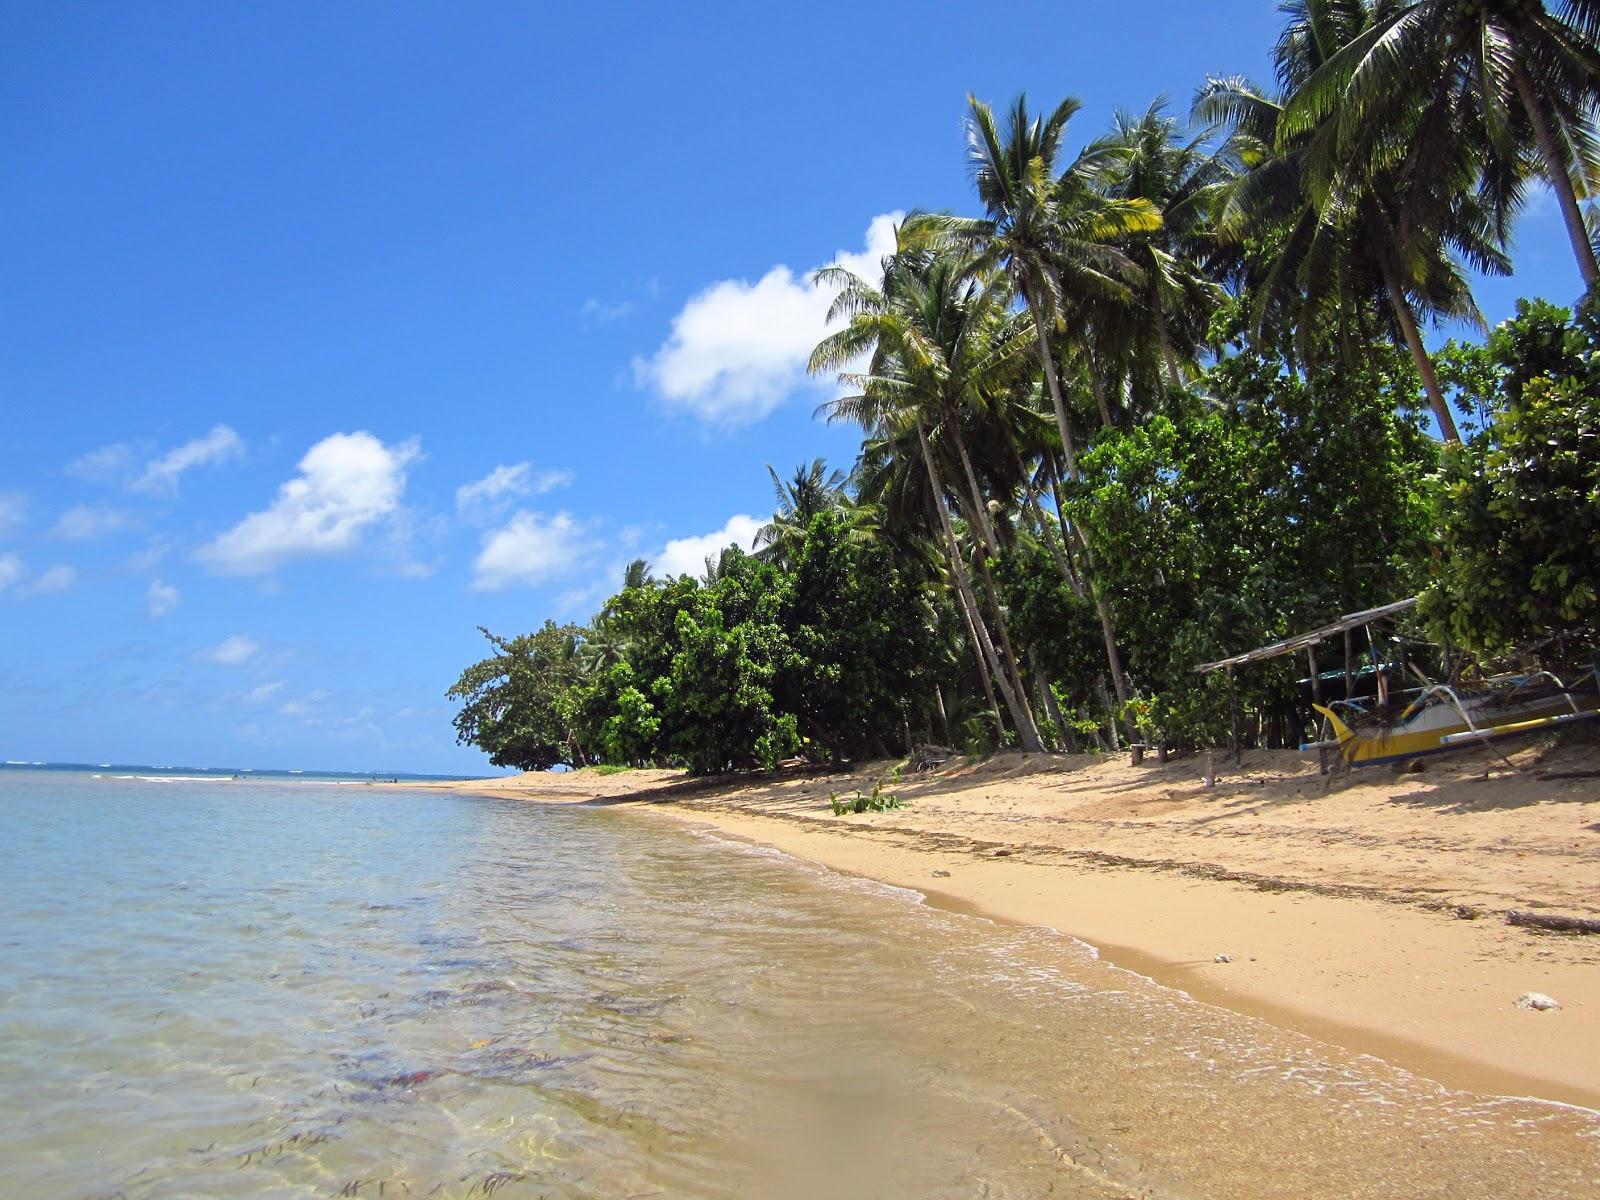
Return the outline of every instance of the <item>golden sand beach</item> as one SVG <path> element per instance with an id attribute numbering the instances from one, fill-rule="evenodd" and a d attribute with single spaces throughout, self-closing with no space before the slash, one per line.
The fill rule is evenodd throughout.
<path id="1" fill-rule="evenodd" d="M 1600 1107 L 1600 937 L 1539 932 L 1507 923 L 1510 910 L 1589 916 L 1600 914 L 1600 748 L 1588 745 L 1560 752 L 1524 748 L 1510 757 L 1462 754 L 1410 774 L 1373 770 L 1326 778 L 1296 754 L 1250 752 L 1238 763 L 1219 758 L 1216 787 L 1205 787 L 1197 758 L 1133 767 L 1124 756 L 1003 756 L 908 775 L 889 786 L 908 806 L 888 812 L 834 816 L 829 794 L 870 790 L 893 766 L 875 763 L 846 775 L 799 771 L 736 781 L 689 780 L 677 772 L 530 774 L 457 786 L 548 803 L 615 804 L 703 824 L 842 871 L 921 891 L 930 902 L 1003 921 L 1048 926 L 1091 943 L 1109 960 L 1213 1003 L 1388 1061 L 1455 1087 Z M 1530 1011 L 1515 1004 L 1527 992 L 1558 999 L 1558 1010 Z"/>

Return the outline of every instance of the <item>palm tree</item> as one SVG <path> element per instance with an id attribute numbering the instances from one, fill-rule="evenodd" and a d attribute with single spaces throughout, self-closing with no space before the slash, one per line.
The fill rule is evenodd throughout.
<path id="1" fill-rule="evenodd" d="M 1454 123 L 1450 131 L 1485 159 L 1487 189 L 1504 207 L 1514 203 L 1528 161 L 1554 190 L 1586 290 L 1600 282 L 1600 267 L 1578 202 L 1600 182 L 1600 160 L 1591 124 L 1600 90 L 1600 0 L 1562 0 L 1556 13 L 1535 0 L 1364 0 L 1365 27 L 1317 64 L 1296 87 L 1286 109 L 1281 136 L 1291 140 L 1332 116 L 1337 121 L 1340 146 L 1354 152 L 1378 129 L 1408 124 L 1418 109 L 1444 107 L 1473 119 Z M 1293 22 L 1309 28 L 1323 19 L 1332 0 L 1298 0 Z"/>
<path id="2" fill-rule="evenodd" d="M 989 106 L 969 95 L 968 158 L 986 215 L 979 219 L 927 213 L 908 220 L 907 229 L 913 245 L 952 241 L 975 252 L 971 269 L 978 274 L 995 268 L 1004 269 L 1033 321 L 1038 356 L 1052 404 L 1069 478 L 1079 478 L 1075 446 L 1051 332 L 1065 330 L 1068 301 L 1079 316 L 1094 304 L 1125 305 L 1132 302 L 1139 269 L 1114 243 L 1118 238 L 1159 228 L 1160 216 L 1146 200 L 1108 198 L 1094 187 L 1092 173 L 1078 164 L 1059 174 L 1056 167 L 1067 122 L 1080 106 L 1075 99 L 1064 100 L 1045 118 L 1030 117 L 1024 95 L 1014 102 L 1003 139 Z M 1130 695 L 1116 646 L 1114 625 L 1105 597 L 1094 589 L 1119 704 L 1126 705 Z M 1105 423 L 1110 423 L 1102 381 L 1092 360 L 1087 367 Z"/>
<path id="3" fill-rule="evenodd" d="M 1408 348 L 1445 441 L 1460 439 L 1419 329 L 1418 315 L 1466 320 L 1482 326 L 1462 259 L 1481 271 L 1503 273 L 1510 270 L 1491 219 L 1471 187 L 1481 165 L 1452 127 L 1461 116 L 1442 107 L 1428 109 L 1406 128 L 1372 132 L 1360 157 L 1341 153 L 1339 123 L 1335 116 L 1290 137 L 1286 105 L 1245 80 L 1209 80 L 1195 101 L 1196 117 L 1233 124 L 1231 151 L 1249 168 L 1231 185 L 1217 219 L 1220 234 L 1258 246 L 1245 272 L 1256 302 L 1252 320 L 1258 337 L 1274 322 L 1287 322 L 1297 328 L 1300 353 L 1308 357 L 1327 330 L 1365 330 L 1375 319 Z M 1372 13 L 1364 1 L 1309 0 L 1285 6 L 1294 14 L 1275 53 L 1279 77 L 1290 89 L 1313 76 L 1330 55 L 1363 33 Z"/>
<path id="4" fill-rule="evenodd" d="M 1205 342 L 1209 320 L 1225 294 L 1203 265 L 1211 245 L 1210 213 L 1232 173 L 1228 159 L 1211 148 L 1215 130 L 1208 127 L 1187 138 L 1165 108 L 1166 100 L 1158 98 L 1140 117 L 1118 111 L 1112 131 L 1092 144 L 1082 157 L 1086 168 L 1094 172 L 1100 191 L 1118 200 L 1146 202 L 1161 215 L 1160 228 L 1128 237 L 1122 247 L 1140 271 L 1135 314 L 1140 341 L 1153 342 L 1172 387 L 1181 387 L 1184 376 L 1196 371 L 1195 350 Z"/>
<path id="5" fill-rule="evenodd" d="M 1116 200 L 1100 195 L 1082 170 L 1056 170 L 1066 125 L 1081 105 L 1075 98 L 1064 99 L 1046 118 L 1029 117 L 1025 96 L 1019 96 L 1010 111 L 1006 135 L 1002 138 L 989 106 L 969 95 L 968 156 L 985 218 L 961 218 L 929 214 L 907 223 L 921 236 L 952 238 L 978 252 L 974 269 L 1004 268 L 1032 317 L 1036 333 L 1038 354 L 1062 438 L 1069 474 L 1077 476 L 1076 453 L 1052 346 L 1051 331 L 1061 326 L 1064 299 L 1125 303 L 1131 300 L 1138 269 L 1113 242 L 1117 237 L 1158 227 L 1161 218 L 1147 202 Z"/>
<path id="6" fill-rule="evenodd" d="M 623 583 L 624 590 L 648 586 L 653 580 L 649 563 L 644 558 L 636 558 L 629 563 L 625 569 Z"/>
<path id="7" fill-rule="evenodd" d="M 797 467 L 790 481 L 786 484 L 769 464 L 767 469 L 773 483 L 776 505 L 772 520 L 757 532 L 753 543 L 758 549 L 757 556 L 785 564 L 792 562 L 795 552 L 803 542 L 813 516 L 840 504 L 847 476 L 838 470 L 829 471 L 823 459 L 818 456 L 810 464 Z"/>
<path id="8" fill-rule="evenodd" d="M 930 482 L 935 513 L 970 629 L 988 670 L 1005 701 L 1024 747 L 1035 753 L 1043 748 L 984 553 L 978 560 L 1000 647 L 990 639 L 945 497 L 950 496 L 964 512 L 969 526 L 982 531 L 988 551 L 996 550 L 985 504 L 955 420 L 962 398 L 983 385 L 974 378 L 977 373 L 1010 369 L 1008 356 L 990 353 L 992 325 L 1003 318 L 1003 305 L 983 287 L 969 257 L 960 259 L 911 241 L 904 226 L 897 234 L 897 252 L 886 259 L 881 290 L 841 267 L 819 270 L 816 281 L 838 289 L 830 319 L 847 314 L 847 324 L 816 347 L 809 363 L 813 373 L 836 370 L 871 355 L 866 372 L 841 374 L 841 380 L 861 390 L 823 406 L 830 420 L 850 419 L 869 429 L 911 428 Z M 941 436 L 946 445 L 957 448 L 969 490 L 948 489 L 934 439 Z"/>

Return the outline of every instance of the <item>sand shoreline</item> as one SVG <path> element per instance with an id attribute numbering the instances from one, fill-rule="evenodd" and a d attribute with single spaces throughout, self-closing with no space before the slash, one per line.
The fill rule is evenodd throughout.
<path id="1" fill-rule="evenodd" d="M 1600 937 L 1539 934 L 1505 924 L 1507 907 L 1592 915 L 1600 911 L 1600 791 L 1592 747 L 1565 751 L 1553 766 L 1536 749 L 1520 752 L 1513 770 L 1495 760 L 1456 759 L 1419 777 L 1367 771 L 1329 784 L 1294 756 L 1253 754 L 1209 791 L 1200 786 L 1195 762 L 1131 768 L 1124 759 L 1005 756 L 891 784 L 911 807 L 878 814 L 832 816 L 829 791 L 869 790 L 882 771 L 701 784 L 668 772 L 520 776 L 451 788 L 546 802 L 622 806 L 700 824 L 844 872 L 915 890 L 936 905 L 1008 923 L 1049 927 L 1091 944 L 1108 961 L 1217 1004 L 1470 1091 L 1525 1096 L 1600 1109 Z M 1557 997 L 1559 1012 L 1522 1012 L 1513 1001 L 1530 990 Z"/>

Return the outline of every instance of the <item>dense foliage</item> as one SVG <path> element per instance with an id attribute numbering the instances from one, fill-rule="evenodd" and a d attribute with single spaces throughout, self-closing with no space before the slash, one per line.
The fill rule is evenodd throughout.
<path id="1" fill-rule="evenodd" d="M 1592 646 L 1600 629 L 1600 318 L 1591 302 L 1580 309 L 1576 320 L 1569 311 L 1543 303 L 1525 304 L 1480 347 L 1457 348 L 1454 364 L 1473 389 L 1470 400 L 1488 419 L 1485 429 L 1447 456 L 1439 497 L 1441 554 L 1436 577 L 1423 601 L 1439 633 L 1472 650 L 1499 652 L 1540 631 L 1562 634 Z"/>
<path id="2" fill-rule="evenodd" d="M 1305 731 L 1321 681 L 1291 658 L 1230 675 L 1196 673 L 1195 665 L 1417 592 L 1442 665 L 1531 646 L 1593 644 L 1600 601 L 1600 316 L 1532 302 L 1482 343 L 1427 348 L 1430 321 L 1478 323 L 1471 272 L 1506 273 L 1514 219 L 1534 188 L 1556 194 L 1585 286 L 1600 279 L 1578 202 L 1600 185 L 1594 118 L 1600 95 L 1600 4 L 1584 0 L 1288 0 L 1270 88 L 1237 77 L 1204 82 L 1187 128 L 1160 103 L 1127 115 L 1070 160 L 1063 148 L 1076 100 L 1035 116 L 1020 98 L 1001 116 L 972 99 L 967 153 L 980 216 L 917 212 L 898 229 L 895 249 L 867 277 L 828 267 L 816 279 L 837 298 L 810 367 L 846 385 L 825 415 L 862 428 L 861 453 L 848 477 L 816 460 L 776 484 L 777 508 L 753 546 L 727 548 L 701 578 L 654 579 L 641 561 L 591 622 L 502 640 L 454 686 L 457 734 L 508 766 L 674 763 L 704 773 L 904 751 L 917 743 L 1038 750 L 1114 746 L 1126 737 L 1194 747 L 1229 739 L 1290 744 Z"/>

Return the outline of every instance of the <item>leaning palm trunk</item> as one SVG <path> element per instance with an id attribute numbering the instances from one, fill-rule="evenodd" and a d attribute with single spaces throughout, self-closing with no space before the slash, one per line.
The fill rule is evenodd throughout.
<path id="1" fill-rule="evenodd" d="M 1600 271 L 1565 160 L 1533 83 L 1518 52 L 1513 52 L 1510 73 L 1534 131 L 1544 163 L 1546 177 L 1557 196 L 1569 238 L 1586 290 L 1593 289 L 1600 280 Z"/>
<path id="2" fill-rule="evenodd" d="M 1069 478 L 1076 482 L 1080 478 L 1062 396 L 1049 344 L 1047 331 L 1038 309 L 1029 304 L 1034 320 L 1040 351 L 1040 356 L 1051 395 L 1059 431 L 1063 440 L 1064 461 Z M 1090 585 L 1094 594 L 1105 639 L 1107 659 L 1119 705 L 1125 708 L 1130 698 L 1122 665 L 1116 644 L 1114 623 L 1102 592 L 1091 578 Z M 1086 562 L 1092 572 L 1093 563 L 1084 542 Z"/>
<path id="3" fill-rule="evenodd" d="M 1007 673 L 1008 681 L 1018 698 L 1019 706 L 1025 717 L 1027 725 L 1034 730 L 1034 737 L 1038 737 L 1037 726 L 1018 661 L 1009 637 L 1008 627 L 986 556 L 980 556 L 980 568 L 986 595 L 995 618 L 995 627 L 999 638 L 1004 667 Z"/>
<path id="4" fill-rule="evenodd" d="M 1182 389 L 1183 384 L 1176 357 L 1168 331 L 1163 307 L 1158 293 L 1152 306 L 1155 324 L 1155 330 L 1171 386 L 1175 389 Z"/>
<path id="5" fill-rule="evenodd" d="M 985 546 L 990 556 L 998 554 L 998 542 L 984 502 L 963 433 L 953 406 L 945 404 L 945 416 L 950 428 L 971 498 L 978 527 L 982 533 Z"/>
<path id="6" fill-rule="evenodd" d="M 1083 572 L 1095 602 L 1102 631 L 1108 664 L 1118 705 L 1112 710 L 1108 700 L 1107 705 L 1114 721 L 1119 710 L 1128 722 L 1130 738 L 1134 730 L 1132 719 L 1127 713 L 1127 706 L 1131 697 L 1116 641 L 1114 623 L 1108 603 L 1096 577 L 1096 569 L 1093 554 L 1081 530 L 1072 526 L 1084 561 Z"/>
<path id="7" fill-rule="evenodd" d="M 960 556 L 958 543 L 942 498 L 945 493 L 920 414 L 914 417 L 920 445 L 934 495 L 934 505 L 946 540 L 957 585 L 964 601 L 969 607 L 974 635 L 983 651 L 995 683 L 1004 699 L 1025 749 L 1031 752 L 1042 752 L 1042 744 L 1025 703 L 1019 703 L 1019 698 L 1004 670 L 981 617 L 981 610 L 976 600 L 966 568 Z"/>
<path id="8" fill-rule="evenodd" d="M 1459 435 L 1430 358 L 1421 340 L 1413 310 L 1388 261 L 1385 257 L 1382 263 L 1382 273 L 1392 305 L 1419 373 L 1443 438 L 1447 442 L 1459 442 Z"/>
<path id="9" fill-rule="evenodd" d="M 1115 716 L 1111 711 L 1111 698 L 1107 693 L 1104 676 L 1096 676 L 1096 684 L 1102 704 L 1108 713 L 1107 731 L 1109 736 L 1110 750 L 1115 751 L 1120 749 L 1116 725 Z"/>
<path id="10" fill-rule="evenodd" d="M 1046 329 L 1042 316 L 1037 308 L 1029 304 L 1036 330 L 1039 353 L 1059 432 L 1062 438 L 1065 466 L 1069 478 L 1075 480 L 1079 477 L 1074 446 L 1065 409 L 1063 396 Z"/>
<path id="11" fill-rule="evenodd" d="M 968 605 L 966 591 L 958 586 L 956 590 L 956 605 L 968 634 L 968 638 L 975 657 L 980 682 L 990 709 L 993 713 L 997 724 L 1003 721 L 1001 710 L 996 696 L 990 667 L 979 639 L 973 613 Z M 941 539 L 953 579 L 957 569 L 953 552 L 948 542 Z"/>
<path id="12" fill-rule="evenodd" d="M 1092 391 L 1097 407 L 1103 429 L 1112 429 L 1114 424 L 1106 397 L 1104 382 L 1099 369 L 1099 365 L 1092 351 L 1086 344 L 1084 350 L 1089 369 L 1088 373 Z"/>
<path id="13" fill-rule="evenodd" d="M 1060 575 L 1077 596 L 1081 598 L 1083 594 L 1082 588 L 1071 568 L 1062 545 L 1051 531 L 1040 504 L 1033 479 L 1013 447 L 1021 474 L 1024 499 L 1037 536 L 1047 546 Z"/>
<path id="14" fill-rule="evenodd" d="M 958 585 L 954 588 L 956 609 L 967 632 L 968 643 L 973 652 L 979 680 L 988 704 L 998 725 L 1003 724 L 1003 716 L 995 693 L 990 667 L 979 639 L 973 611 L 967 604 L 967 592 Z M 950 539 L 942 536 L 937 540 L 944 553 L 950 578 L 955 580 L 959 566 Z M 939 510 L 942 501 L 930 492 L 928 499 L 929 506 L 942 532 L 948 527 Z M 945 723 L 947 739 L 949 735 L 948 718 L 945 714 L 942 693 L 939 697 L 940 714 Z"/>
<path id="15" fill-rule="evenodd" d="M 1047 714 L 1055 728 L 1059 749 L 1072 750 L 1072 734 L 1063 717 L 1049 680 L 1039 665 L 1036 656 L 1032 662 L 1034 680 Z"/>
<path id="16" fill-rule="evenodd" d="M 983 534 L 985 554 L 980 554 L 980 568 L 986 596 L 995 619 L 995 627 L 1009 680 L 1019 699 L 1020 706 L 1026 710 L 1028 724 L 1037 729 L 1037 723 L 1027 697 L 1027 690 L 1017 657 L 1009 637 L 1008 627 L 987 559 L 999 554 L 999 546 L 954 407 L 946 402 L 943 407 L 968 487 L 972 514 L 968 519 L 970 525 L 976 525 Z"/>

